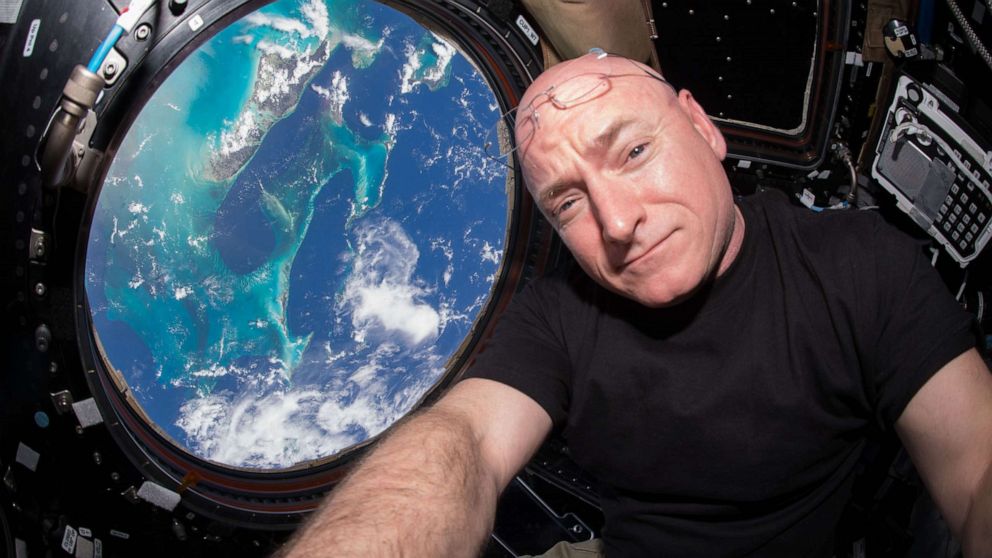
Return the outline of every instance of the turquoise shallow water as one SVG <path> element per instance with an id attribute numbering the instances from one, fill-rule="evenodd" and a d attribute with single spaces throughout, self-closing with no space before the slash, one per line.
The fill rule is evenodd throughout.
<path id="1" fill-rule="evenodd" d="M 375 3 L 283 1 L 270 5 L 218 34 L 184 62 L 153 96 L 123 141 L 101 192 L 88 245 L 86 285 L 96 328 L 111 363 L 122 373 L 143 409 L 182 447 L 201 457 L 233 465 L 273 469 L 328 455 L 374 435 L 411 408 L 437 378 L 488 297 L 498 266 L 506 224 L 505 174 L 481 158 L 480 139 L 497 114 L 492 93 L 459 54 L 448 63 L 435 54 L 446 46 L 406 17 Z M 211 180 L 231 144 L 252 155 L 225 180 Z M 399 91 L 410 51 L 420 63 L 407 93 Z M 307 78 L 288 85 L 306 61 L 317 64 Z M 264 108 L 280 94 L 287 112 L 274 114 Z M 323 40 L 337 45 L 327 59 L 317 59 Z"/>

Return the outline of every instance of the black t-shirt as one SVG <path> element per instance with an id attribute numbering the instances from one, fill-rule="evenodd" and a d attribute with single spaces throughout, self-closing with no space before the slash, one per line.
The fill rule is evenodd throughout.
<path id="1" fill-rule="evenodd" d="M 975 345 L 970 315 L 960 309 L 918 247 L 872 212 L 813 212 L 792 206 L 777 191 L 738 200 L 746 225 L 742 250 L 727 272 L 684 303 L 668 309 L 649 309 L 602 289 L 580 271 L 535 280 L 516 296 L 497 326 L 494 336 L 466 376 L 490 378 L 514 387 L 541 404 L 565 438 L 577 463 L 599 478 L 606 524 L 602 538 L 609 556 L 828 555 L 831 550 L 833 530 L 850 493 L 851 480 L 870 423 L 889 429 L 918 389 L 947 362 Z"/>

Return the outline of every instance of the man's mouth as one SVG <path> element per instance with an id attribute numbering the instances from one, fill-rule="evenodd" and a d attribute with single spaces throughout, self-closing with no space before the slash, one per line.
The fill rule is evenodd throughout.
<path id="1" fill-rule="evenodd" d="M 655 244 L 633 257 L 622 263 L 619 269 L 624 270 L 633 266 L 650 256 L 665 244 L 671 237 L 675 231 L 671 231 L 661 236 L 661 237 Z"/>

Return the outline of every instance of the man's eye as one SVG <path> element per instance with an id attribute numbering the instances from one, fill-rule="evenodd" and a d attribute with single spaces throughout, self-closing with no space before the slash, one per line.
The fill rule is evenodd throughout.
<path id="1" fill-rule="evenodd" d="M 629 152 L 628 157 L 629 159 L 633 159 L 638 157 L 643 154 L 646 149 L 646 144 L 642 144 L 635 147 Z"/>
<path id="2" fill-rule="evenodd" d="M 562 213 L 567 211 L 576 201 L 571 199 L 565 201 L 558 207 L 554 213 L 555 216 L 560 216 Z"/>

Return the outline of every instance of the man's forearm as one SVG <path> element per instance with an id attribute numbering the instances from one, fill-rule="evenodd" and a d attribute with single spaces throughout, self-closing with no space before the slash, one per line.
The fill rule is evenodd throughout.
<path id="1" fill-rule="evenodd" d="M 402 424 L 342 483 L 297 536 L 286 556 L 295 557 L 338 556 L 474 556 L 491 529 L 499 490 L 496 480 L 486 472 L 471 430 L 457 413 L 449 410 L 432 409 Z"/>
<path id="2" fill-rule="evenodd" d="M 966 558 L 992 556 L 992 463 L 987 468 L 974 496 L 972 497 L 965 522 L 963 526 L 962 547 L 963 553 Z"/>

